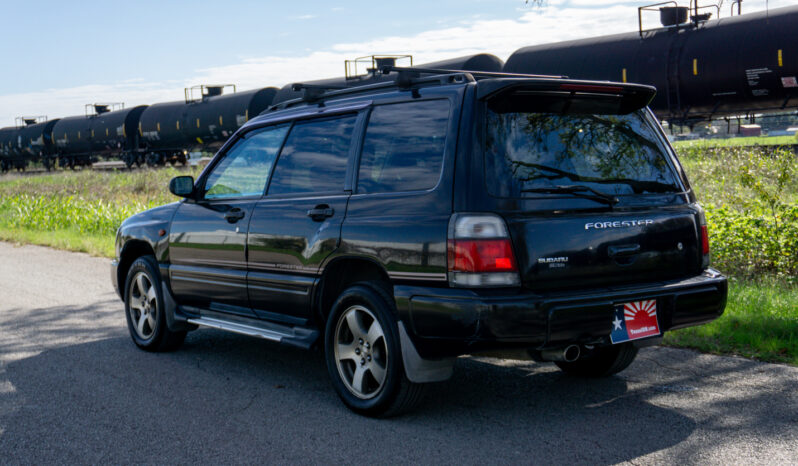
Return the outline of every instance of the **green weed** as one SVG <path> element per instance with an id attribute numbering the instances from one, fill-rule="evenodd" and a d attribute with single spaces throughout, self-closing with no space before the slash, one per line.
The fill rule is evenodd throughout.
<path id="1" fill-rule="evenodd" d="M 745 281 L 731 280 L 727 307 L 722 317 L 708 324 L 667 333 L 665 343 L 672 346 L 687 347 L 718 354 L 733 354 L 773 362 L 781 362 L 798 365 L 798 287 L 786 284 L 779 280 L 766 278 L 758 281 Z"/>

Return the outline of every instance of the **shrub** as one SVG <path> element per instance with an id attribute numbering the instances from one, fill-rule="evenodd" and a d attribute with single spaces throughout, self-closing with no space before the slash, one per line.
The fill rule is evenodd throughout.
<path id="1" fill-rule="evenodd" d="M 792 151 L 786 149 L 746 148 L 722 149 L 688 150 L 681 157 L 701 202 L 706 207 L 714 265 L 725 273 L 743 278 L 758 278 L 764 275 L 772 275 L 794 280 L 798 273 L 798 162 Z"/>

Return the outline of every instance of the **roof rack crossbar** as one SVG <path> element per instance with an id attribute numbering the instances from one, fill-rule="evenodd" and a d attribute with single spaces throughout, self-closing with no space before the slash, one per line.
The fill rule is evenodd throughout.
<path id="1" fill-rule="evenodd" d="M 336 90 L 347 89 L 347 86 L 325 85 L 312 84 L 302 83 L 293 83 L 290 88 L 294 91 L 300 91 L 306 89 Z"/>
<path id="2" fill-rule="evenodd" d="M 347 89 L 343 86 L 310 84 L 302 83 L 293 83 L 290 88 L 296 92 L 302 92 L 301 100 L 309 102 L 315 102 L 322 99 L 328 91 Z"/>

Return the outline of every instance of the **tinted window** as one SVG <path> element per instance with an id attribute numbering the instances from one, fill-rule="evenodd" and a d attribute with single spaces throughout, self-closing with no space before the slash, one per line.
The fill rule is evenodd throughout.
<path id="1" fill-rule="evenodd" d="M 665 151 L 651 123 L 642 111 L 621 115 L 590 114 L 518 113 L 517 112 L 499 113 L 489 110 L 487 115 L 486 168 L 488 190 L 491 194 L 502 197 L 516 197 L 539 196 L 534 190 L 577 185 L 585 185 L 600 191 L 618 195 L 648 193 L 677 192 L 680 188 L 668 163 Z"/>
<path id="2" fill-rule="evenodd" d="M 269 188 L 269 194 L 339 191 L 343 191 L 349 151 L 356 115 L 337 118 L 298 122 L 291 131 L 279 158 Z"/>
<path id="3" fill-rule="evenodd" d="M 434 187 L 440 176 L 449 117 L 449 100 L 435 100 L 378 106 L 373 109 L 368 124 L 360 164 L 357 193 L 369 193 L 422 190 Z"/>
<path id="4" fill-rule="evenodd" d="M 220 162 L 214 167 L 205 184 L 205 199 L 214 199 L 262 195 L 272 166 L 288 129 L 287 125 L 255 132 L 248 133 L 231 148 Z"/>

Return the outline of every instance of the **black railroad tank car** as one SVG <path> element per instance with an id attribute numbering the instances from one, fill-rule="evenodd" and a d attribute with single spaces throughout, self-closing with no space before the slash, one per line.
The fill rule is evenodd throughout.
<path id="1" fill-rule="evenodd" d="M 502 70 L 512 73 L 538 73 L 566 75 L 571 78 L 631 82 L 654 85 L 659 92 L 650 106 L 660 118 L 676 121 L 694 121 L 729 115 L 781 110 L 798 107 L 798 7 L 787 7 L 773 10 L 706 21 L 694 20 L 657 29 L 528 47 L 517 50 L 508 59 Z"/>
<path id="2" fill-rule="evenodd" d="M 140 106 L 112 111 L 108 111 L 108 105 L 95 104 L 87 107 L 92 107 L 95 113 L 90 115 L 66 117 L 57 122 L 52 128 L 52 137 L 53 143 L 52 156 L 57 158 L 60 166 L 73 168 L 77 166 L 89 165 L 102 157 L 106 159 L 117 158 L 128 162 L 128 167 L 136 158 L 139 147 L 137 129 L 139 118 L 146 106 Z"/>
<path id="3" fill-rule="evenodd" d="M 95 105 L 96 115 L 89 117 L 91 132 L 91 148 L 93 156 L 101 156 L 107 158 L 118 158 L 126 162 L 129 167 L 137 161 L 139 143 L 138 124 L 140 116 L 147 106 L 143 105 L 130 108 L 107 112 Z"/>
<path id="4" fill-rule="evenodd" d="M 242 125 L 252 117 L 257 115 L 271 104 L 278 89 L 272 87 L 221 95 L 221 86 L 202 86 L 202 98 L 194 100 L 187 97 L 185 101 L 168 102 L 151 105 L 142 113 L 139 122 L 142 150 L 148 163 L 152 165 L 168 162 L 186 162 L 185 153 L 192 150 L 213 151 L 217 149 Z"/>
<path id="5" fill-rule="evenodd" d="M 92 157 L 91 130 L 91 120 L 86 116 L 71 116 L 60 119 L 53 128 L 52 136 L 54 143 L 54 149 L 60 166 L 73 168 L 77 166 L 90 165 L 94 161 Z"/>
<path id="6" fill-rule="evenodd" d="M 418 68 L 474 71 L 497 72 L 502 71 L 503 61 L 494 55 L 485 53 L 465 56 L 417 65 Z M 373 84 L 388 80 L 395 81 L 395 75 L 386 75 L 371 72 L 366 74 L 342 78 L 334 78 L 310 81 L 303 81 L 302 84 L 314 87 L 331 89 L 352 87 Z M 282 87 L 274 98 L 274 105 L 303 97 L 303 90 L 296 90 L 293 83 Z M 376 65 L 394 63 L 394 58 L 404 58 L 402 57 L 383 57 L 388 61 L 381 61 Z"/>
<path id="7" fill-rule="evenodd" d="M 0 128 L 0 171 L 6 172 L 14 168 L 21 170 L 27 165 L 27 161 L 22 157 L 18 149 L 19 129 L 14 127 Z"/>
<path id="8" fill-rule="evenodd" d="M 34 120 L 24 120 L 25 126 L 18 129 L 18 147 L 19 155 L 26 161 L 40 161 L 46 169 L 50 169 L 52 165 L 53 149 L 52 132 L 59 119 L 46 121 L 38 122 Z"/>

